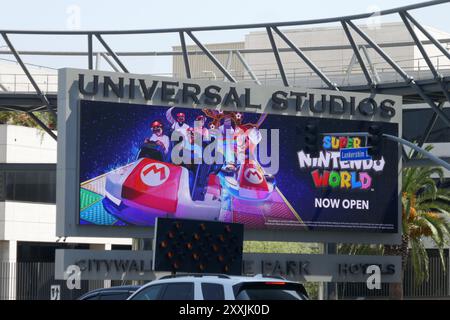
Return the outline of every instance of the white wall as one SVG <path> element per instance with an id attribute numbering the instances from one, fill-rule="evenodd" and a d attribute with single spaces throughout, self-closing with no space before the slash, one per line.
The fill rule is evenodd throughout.
<path id="1" fill-rule="evenodd" d="M 6 201 L 0 207 L 0 225 L 4 223 L 4 230 L 2 240 L 32 241 L 45 242 L 54 242 L 58 239 L 55 234 L 56 206 L 51 204 L 40 204 L 34 203 L 12 202 Z M 104 244 L 120 244 L 131 245 L 131 239 L 101 238 L 67 238 L 66 242 Z M 2 206 L 5 210 L 1 210 Z"/>
<path id="2" fill-rule="evenodd" d="M 0 161 L 4 163 L 56 163 L 56 151 L 57 143 L 46 133 L 42 130 L 20 126 L 10 125 L 0 125 Z"/>
<path id="3" fill-rule="evenodd" d="M 7 126 L 5 125 L 0 125 L 0 163 L 6 163 L 7 149 L 6 150 L 7 144 Z"/>
<path id="4" fill-rule="evenodd" d="M 6 201 L 4 204 L 4 210 L 0 210 L 0 225 L 4 223 L 4 232 L 1 240 L 29 241 L 44 242 L 54 242 L 58 239 L 55 234 L 56 226 L 56 205 L 48 204 L 27 203 L 19 202 L 12 202 Z M 101 238 L 67 238 L 65 242 L 81 243 L 104 244 L 120 244 L 131 245 L 131 239 Z"/>

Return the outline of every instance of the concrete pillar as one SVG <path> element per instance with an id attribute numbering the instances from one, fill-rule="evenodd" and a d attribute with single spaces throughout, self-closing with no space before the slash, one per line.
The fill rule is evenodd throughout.
<path id="1" fill-rule="evenodd" d="M 324 282 L 320 282 L 319 285 L 318 296 L 318 300 L 325 300 L 325 284 Z"/>
<path id="2" fill-rule="evenodd" d="M 106 243 L 104 246 L 104 250 L 106 250 L 110 251 L 112 248 L 112 244 L 110 243 Z M 111 286 L 111 280 L 105 280 L 104 283 L 104 287 L 106 288 L 110 288 Z"/>
<path id="3" fill-rule="evenodd" d="M 16 279 L 17 249 L 17 241 L 11 240 L 7 241 L 0 241 L 0 300 L 16 300 L 16 285 L 17 277 Z"/>

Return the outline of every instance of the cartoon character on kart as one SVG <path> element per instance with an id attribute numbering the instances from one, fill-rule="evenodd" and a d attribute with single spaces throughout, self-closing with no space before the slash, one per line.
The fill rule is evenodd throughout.
<path id="1" fill-rule="evenodd" d="M 275 178 L 266 174 L 254 155 L 256 147 L 261 140 L 259 128 L 265 118 L 263 114 L 256 124 L 242 124 L 243 115 L 238 112 L 222 112 L 214 110 L 202 110 L 206 117 L 211 119 L 208 134 L 211 139 L 218 139 L 227 144 L 224 155 L 225 164 L 210 164 L 204 163 L 192 165 L 175 165 L 168 160 L 166 143 L 169 138 L 163 134 L 163 125 L 159 120 L 152 123 L 152 136 L 146 140 L 138 154 L 136 161 L 107 175 L 105 186 L 105 198 L 103 202 L 105 209 L 118 218 L 134 225 L 154 225 L 155 217 L 167 217 L 190 218 L 209 220 L 222 220 L 224 211 L 233 211 L 233 199 L 237 198 L 252 205 L 257 205 L 268 198 L 275 189 Z M 180 128 L 186 129 L 187 137 L 195 132 L 185 124 L 177 122 Z M 219 133 L 229 129 L 232 135 L 224 136 Z M 202 132 L 208 129 L 203 128 Z"/>

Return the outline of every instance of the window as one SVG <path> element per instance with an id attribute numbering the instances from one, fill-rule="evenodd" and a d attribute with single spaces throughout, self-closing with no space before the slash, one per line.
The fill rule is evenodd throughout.
<path id="1" fill-rule="evenodd" d="M 6 175 L 4 171 L 3 173 L 0 169 L 0 202 L 6 200 L 6 182 L 5 184 L 6 179 L 5 177 Z"/>
<path id="2" fill-rule="evenodd" d="M 192 283 L 171 283 L 166 285 L 166 288 L 163 294 L 162 299 L 163 300 L 194 300 L 194 284 Z"/>
<path id="3" fill-rule="evenodd" d="M 410 141 L 419 141 L 425 130 L 428 124 L 434 113 L 434 111 L 430 108 L 420 108 L 418 109 L 407 109 L 403 111 L 403 137 Z M 432 130 L 426 142 L 429 143 L 437 143 L 450 142 L 450 128 L 438 117 Z M 448 116 L 450 116 L 450 109 L 446 104 L 446 108 L 442 111 Z"/>
<path id="4" fill-rule="evenodd" d="M 164 287 L 161 285 L 153 285 L 155 286 L 151 286 L 147 287 L 135 295 L 132 299 L 133 300 L 156 300 L 159 298 L 161 290 Z"/>
<path id="5" fill-rule="evenodd" d="M 16 201 L 29 202 L 52 203 L 56 203 L 56 165 L 52 164 L 2 164 L 0 167 L 0 201 Z"/>
<path id="6" fill-rule="evenodd" d="M 301 293 L 291 290 L 269 289 L 247 289 L 242 291 L 236 296 L 236 300 L 303 300 Z"/>
<path id="7" fill-rule="evenodd" d="M 296 283 L 286 283 L 282 281 L 280 282 L 248 282 L 235 285 L 233 288 L 236 300 L 308 300 L 307 293 L 303 285 Z"/>
<path id="8" fill-rule="evenodd" d="M 130 295 L 128 291 L 125 291 L 121 292 L 102 292 L 100 296 L 100 300 L 126 300 L 129 296 Z"/>
<path id="9" fill-rule="evenodd" d="M 204 300 L 225 300 L 224 294 L 224 290 L 223 285 L 219 284 L 209 283 L 202 283 L 201 288 L 202 286 L 202 292 Z"/>

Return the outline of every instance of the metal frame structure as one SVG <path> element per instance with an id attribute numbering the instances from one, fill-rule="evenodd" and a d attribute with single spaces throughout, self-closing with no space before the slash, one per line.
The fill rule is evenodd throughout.
<path id="1" fill-rule="evenodd" d="M 14 94 L 3 91 L 0 95 L 0 110 L 27 112 L 38 125 L 56 140 L 56 135 L 32 112 L 39 111 L 46 111 L 56 114 L 56 95 L 43 92 L 38 85 L 22 59 L 21 55 L 78 55 L 87 56 L 87 67 L 94 70 L 94 55 L 98 59 L 102 56 L 114 70 L 130 73 L 119 57 L 123 56 L 145 56 L 182 55 L 187 79 L 192 77 L 189 56 L 191 52 L 187 50 L 185 35 L 189 37 L 201 51 L 222 73 L 225 79 L 233 83 L 238 82 L 229 70 L 233 52 L 229 50 L 210 50 L 193 34 L 208 31 L 224 31 L 244 29 L 265 29 L 272 48 L 255 50 L 243 49 L 234 51 L 255 83 L 260 83 L 256 76 L 246 62 L 242 54 L 248 52 L 273 52 L 282 81 L 285 86 L 290 85 L 281 57 L 280 52 L 294 52 L 329 89 L 379 93 L 390 93 L 394 91 L 415 102 L 424 102 L 430 106 L 434 113 L 419 143 L 420 148 L 431 132 L 438 117 L 450 128 L 450 119 L 443 110 L 444 102 L 450 102 L 449 84 L 450 77 L 445 77 L 439 73 L 423 46 L 432 44 L 450 61 L 450 52 L 436 39 L 411 15 L 411 11 L 450 2 L 449 0 L 435 0 L 377 12 L 376 16 L 399 15 L 414 42 L 396 44 L 397 46 L 412 45 L 417 46 L 434 78 L 417 81 L 409 74 L 383 49 L 390 44 L 379 45 L 356 25 L 355 21 L 372 17 L 375 13 L 368 13 L 323 19 L 286 22 L 214 26 L 209 27 L 175 28 L 142 30 L 74 31 L 0 30 L 1 35 L 9 50 L 0 53 L 13 55 L 35 90 L 35 94 Z M 285 27 L 296 27 L 330 23 L 341 23 L 349 44 L 334 48 L 351 49 L 362 70 L 367 82 L 356 86 L 339 86 L 333 81 L 303 53 L 308 50 L 321 50 L 316 48 L 299 48 L 279 29 Z M 160 34 L 178 34 L 181 45 L 181 52 L 115 52 L 102 37 L 110 35 L 140 35 Z M 59 52 L 17 51 L 9 38 L 10 35 L 86 36 L 87 42 L 87 52 Z M 402 77 L 404 83 L 380 83 L 372 64 L 367 65 L 360 52 L 361 48 L 368 61 L 367 49 L 372 49 Z M 225 52 L 230 53 L 228 65 L 224 67 L 215 55 Z M 106 52 L 94 52 L 93 45 L 94 37 L 105 48 Z M 367 44 L 358 46 L 354 39 L 354 33 L 358 34 Z M 278 48 L 275 37 L 279 37 L 289 48 Z M 416 28 L 429 40 L 420 40 L 414 28 Z"/>

